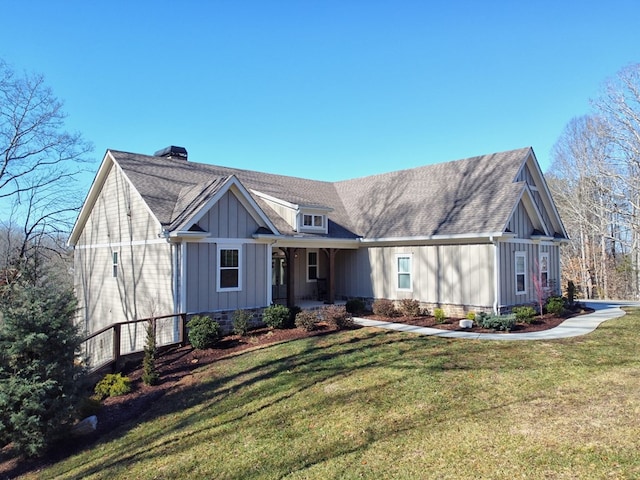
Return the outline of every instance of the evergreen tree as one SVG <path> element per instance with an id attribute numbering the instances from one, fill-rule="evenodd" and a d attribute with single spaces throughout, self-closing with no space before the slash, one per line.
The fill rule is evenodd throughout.
<path id="1" fill-rule="evenodd" d="M 71 290 L 61 291 L 52 286 L 37 286 L 23 282 L 17 282 L 0 289 L 0 447 L 12 442 L 18 452 L 31 456 L 38 455 L 71 424 L 78 400 L 83 391 L 85 370 L 77 356 L 81 340 L 77 327 L 73 323 L 76 301 Z"/>

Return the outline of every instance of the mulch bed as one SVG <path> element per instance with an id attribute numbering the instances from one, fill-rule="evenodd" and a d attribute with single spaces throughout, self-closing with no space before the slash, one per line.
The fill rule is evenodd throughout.
<path id="1" fill-rule="evenodd" d="M 9 447 L 0 450 L 0 479 L 11 479 L 29 472 L 36 471 L 46 466 L 57 462 L 88 447 L 108 432 L 138 417 L 150 408 L 152 404 L 171 389 L 180 388 L 179 381 L 196 369 L 212 363 L 221 358 L 240 353 L 252 349 L 287 341 L 332 333 L 337 330 L 334 327 L 321 323 L 318 330 L 310 332 L 299 329 L 274 330 L 269 328 L 257 329 L 242 337 L 236 335 L 224 337 L 215 348 L 204 350 L 194 350 L 191 346 L 175 347 L 163 351 L 156 363 L 162 383 L 155 386 L 144 385 L 141 378 L 142 374 L 141 361 L 125 365 L 121 371 L 131 379 L 132 390 L 130 394 L 105 399 L 97 415 L 98 423 L 96 432 L 91 435 L 59 443 L 44 456 L 38 459 L 26 460 L 14 457 Z M 494 332 L 474 326 L 470 329 L 460 329 L 458 319 L 446 319 L 444 323 L 437 323 L 433 317 L 395 317 L 391 319 L 367 314 L 364 318 L 396 322 L 425 327 L 476 332 Z M 516 324 L 512 332 L 520 333 L 544 330 L 554 327 L 571 316 L 588 313 L 584 310 L 580 310 L 561 317 L 548 315 L 536 318 L 531 324 Z"/>

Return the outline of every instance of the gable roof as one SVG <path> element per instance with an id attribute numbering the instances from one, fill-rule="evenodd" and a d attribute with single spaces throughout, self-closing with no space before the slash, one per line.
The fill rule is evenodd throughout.
<path id="1" fill-rule="evenodd" d="M 408 238 L 467 237 L 497 235 L 504 233 L 515 207 L 528 189 L 527 183 L 515 180 L 525 165 L 533 166 L 542 175 L 532 148 L 519 149 L 333 183 L 192 162 L 182 159 L 152 156 L 111 150 L 107 152 L 120 167 L 163 227 L 170 231 L 179 227 L 201 207 L 207 203 L 231 177 L 237 179 L 246 193 L 252 197 L 252 205 L 269 220 L 274 234 L 301 236 L 261 197 L 271 196 L 294 205 L 317 206 L 328 209 L 329 235 L 307 234 L 303 236 L 326 236 L 336 238 L 364 238 L 370 240 Z M 562 231 L 553 234 L 567 237 L 554 207 L 548 215 L 556 217 Z"/>

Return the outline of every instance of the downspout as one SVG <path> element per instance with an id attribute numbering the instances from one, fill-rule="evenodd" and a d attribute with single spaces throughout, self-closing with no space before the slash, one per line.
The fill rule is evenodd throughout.
<path id="1" fill-rule="evenodd" d="M 494 247 L 494 280 L 494 294 L 493 311 L 494 315 L 499 315 L 500 301 L 500 262 L 499 245 L 499 241 L 495 239 L 493 235 L 489 238 Z"/>
<path id="2" fill-rule="evenodd" d="M 183 239 L 180 244 L 180 251 L 181 249 L 180 260 L 180 313 L 189 313 L 186 311 L 187 305 L 186 306 L 187 285 L 186 279 L 187 263 L 187 244 Z"/>

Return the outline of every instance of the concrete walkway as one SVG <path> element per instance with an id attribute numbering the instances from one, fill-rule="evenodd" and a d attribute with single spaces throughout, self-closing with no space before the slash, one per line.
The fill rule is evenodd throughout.
<path id="1" fill-rule="evenodd" d="M 556 327 L 542 331 L 523 333 L 478 333 L 462 331 L 451 331 L 434 328 L 416 326 L 391 322 L 387 322 L 360 318 L 354 318 L 355 323 L 362 326 L 380 328 L 411 333 L 449 338 L 459 338 L 479 340 L 546 340 L 573 337 L 588 334 L 597 328 L 602 322 L 623 316 L 625 312 L 621 310 L 620 306 L 640 306 L 639 302 L 616 302 L 592 301 L 585 304 L 594 309 L 594 313 L 579 316 L 568 319 Z"/>

